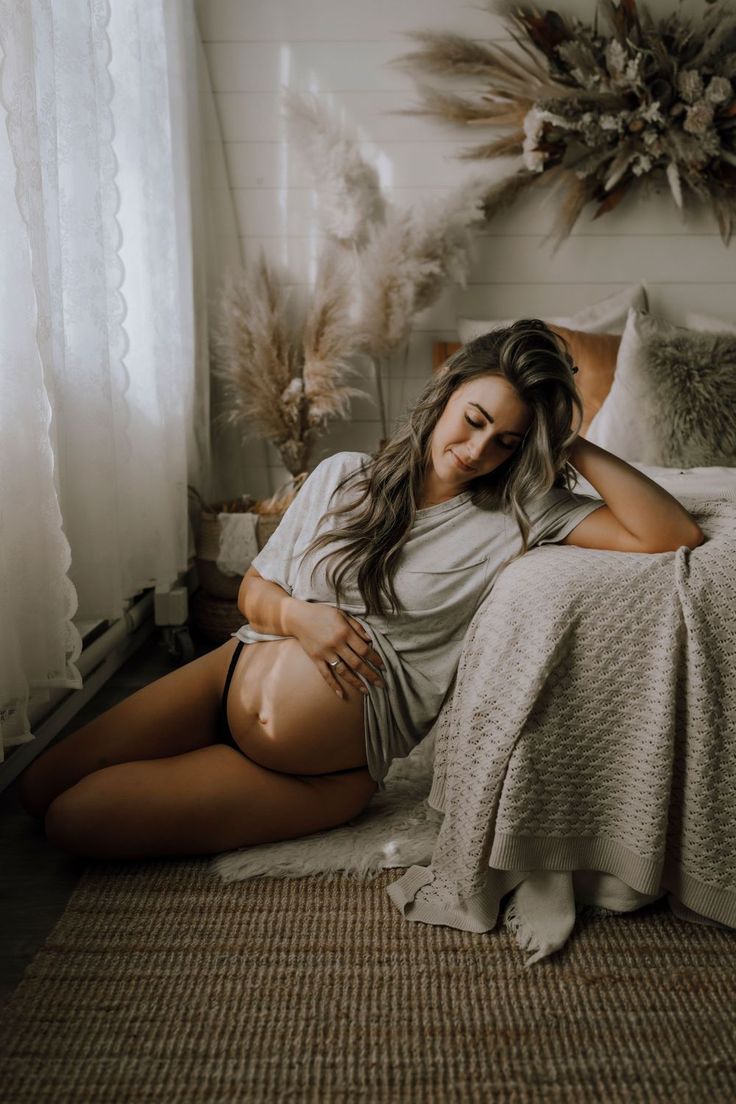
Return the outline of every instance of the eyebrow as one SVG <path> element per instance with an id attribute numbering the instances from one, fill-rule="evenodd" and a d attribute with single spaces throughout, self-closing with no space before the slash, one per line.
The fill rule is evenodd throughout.
<path id="1" fill-rule="evenodd" d="M 494 420 L 492 416 L 479 404 L 475 402 L 471 402 L 470 405 L 475 406 L 488 420 L 492 424 L 494 424 Z M 514 431 L 506 431 L 507 434 L 523 438 L 524 435 L 518 432 Z"/>

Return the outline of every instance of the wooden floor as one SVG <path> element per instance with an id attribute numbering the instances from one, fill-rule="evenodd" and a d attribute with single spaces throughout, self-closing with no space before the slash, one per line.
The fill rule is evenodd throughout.
<path id="1" fill-rule="evenodd" d="M 0 851 L 2 870 L 0 877 L 0 1003 L 4 1003 L 13 992 L 29 963 L 62 913 L 86 863 L 53 848 L 46 840 L 41 822 L 27 815 L 17 799 L 17 780 L 0 794 Z M 178 664 L 170 655 L 159 630 L 155 629 L 145 644 L 120 667 L 102 688 L 57 736 L 52 745 L 142 687 L 175 669 Z M 195 659 L 218 645 L 194 636 Z"/>

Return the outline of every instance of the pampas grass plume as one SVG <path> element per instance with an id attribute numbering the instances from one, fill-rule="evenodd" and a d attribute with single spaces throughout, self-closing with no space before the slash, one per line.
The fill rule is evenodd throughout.
<path id="1" fill-rule="evenodd" d="M 242 424 L 267 438 L 276 440 L 288 432 L 288 418 L 279 398 L 291 380 L 287 352 L 294 339 L 290 325 L 286 291 L 278 285 L 262 251 L 257 263 L 247 269 L 227 269 L 217 300 L 212 329 L 213 374 L 223 382 L 223 393 L 230 406 L 217 419 L 232 425 Z"/>
<path id="2" fill-rule="evenodd" d="M 383 220 L 385 208 L 377 170 L 362 157 L 356 138 L 345 124 L 324 107 L 316 95 L 284 88 L 282 96 L 291 140 L 303 156 L 310 170 L 319 196 L 320 218 L 324 231 L 345 246 L 361 248 L 367 240 L 371 226 Z"/>
<path id="3" fill-rule="evenodd" d="M 343 384 L 345 377 L 359 374 L 349 360 L 358 349 L 357 334 L 350 318 L 351 290 L 350 277 L 346 260 L 335 248 L 328 245 L 322 251 L 310 307 L 305 320 L 303 341 L 304 357 L 303 377 L 309 412 L 308 417 L 310 428 L 322 432 L 330 418 L 348 418 L 350 410 L 350 397 L 358 397 L 374 401 L 366 391 Z"/>
<path id="4" fill-rule="evenodd" d="M 295 305 L 261 252 L 256 265 L 237 271 L 227 270 L 217 301 L 212 331 L 213 373 L 222 380 L 229 407 L 220 417 L 227 423 L 243 426 L 246 437 L 257 434 L 275 443 L 288 470 L 295 475 L 305 470 L 312 443 L 325 431 L 330 419 L 349 417 L 351 397 L 372 398 L 366 392 L 346 385 L 344 379 L 355 372 L 348 361 L 357 348 L 356 334 L 349 320 L 350 286 L 337 245 L 323 250 L 309 306 Z"/>
<path id="5" fill-rule="evenodd" d="M 429 307 L 437 300 L 449 281 L 464 286 L 470 264 L 472 244 L 471 230 L 485 221 L 484 201 L 489 188 L 486 181 L 474 179 L 456 188 L 449 196 L 429 200 L 410 209 L 398 210 L 392 206 L 383 225 L 375 229 L 362 255 L 359 274 L 361 311 L 359 326 L 363 347 L 370 355 L 380 358 L 388 356 L 407 341 L 415 314 Z"/>

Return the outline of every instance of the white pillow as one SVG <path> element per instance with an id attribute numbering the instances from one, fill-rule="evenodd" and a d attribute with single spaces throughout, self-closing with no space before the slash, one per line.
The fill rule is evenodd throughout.
<path id="1" fill-rule="evenodd" d="M 648 302 L 644 284 L 634 284 L 583 309 L 570 316 L 544 318 L 549 323 L 570 329 L 596 333 L 622 333 L 626 323 L 628 310 L 632 307 L 642 310 L 648 310 Z M 464 344 L 487 332 L 511 325 L 516 319 L 495 319 L 485 320 L 457 318 L 457 328 L 460 341 Z M 533 311 L 526 317 L 534 317 Z"/>
<path id="2" fill-rule="evenodd" d="M 695 494 L 702 495 L 704 499 L 716 497 L 736 498 L 736 467 L 714 466 L 704 466 L 687 468 L 667 467 L 648 465 L 638 461 L 626 461 L 630 466 L 635 468 L 662 486 L 677 498 L 679 494 Z M 594 496 L 600 494 L 585 478 L 579 475 L 575 487 L 575 493 Z"/>
<path id="3" fill-rule="evenodd" d="M 711 316 L 704 315 L 694 312 L 686 312 L 684 318 L 682 325 L 686 328 L 706 332 L 736 332 L 736 324 L 718 319 Z"/>
<path id="4" fill-rule="evenodd" d="M 617 356 L 615 373 L 611 389 L 589 426 L 584 438 L 629 462 L 644 462 L 642 454 L 647 428 L 640 417 L 629 417 L 631 411 L 646 411 L 649 407 L 649 394 L 644 375 L 633 370 L 641 344 L 636 325 L 636 311 L 630 310 Z"/>

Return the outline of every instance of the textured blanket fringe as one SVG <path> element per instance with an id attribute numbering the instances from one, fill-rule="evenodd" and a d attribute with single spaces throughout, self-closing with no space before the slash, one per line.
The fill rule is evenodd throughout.
<path id="1" fill-rule="evenodd" d="M 555 947 L 545 951 L 539 943 L 537 934 L 519 914 L 515 896 L 510 899 L 504 917 L 504 924 L 512 931 L 521 950 L 533 952 L 524 964 L 525 969 L 541 959 L 554 953 Z M 601 906 L 583 904 L 576 906 L 576 912 L 578 916 L 591 920 L 600 919 L 619 915 L 616 911 Z"/>
<path id="2" fill-rule="evenodd" d="M 533 952 L 523 965 L 525 969 L 552 953 L 552 951 L 544 950 L 539 944 L 536 933 L 518 914 L 515 897 L 512 897 L 506 909 L 504 916 L 504 923 L 515 935 L 516 941 L 521 950 Z"/>

